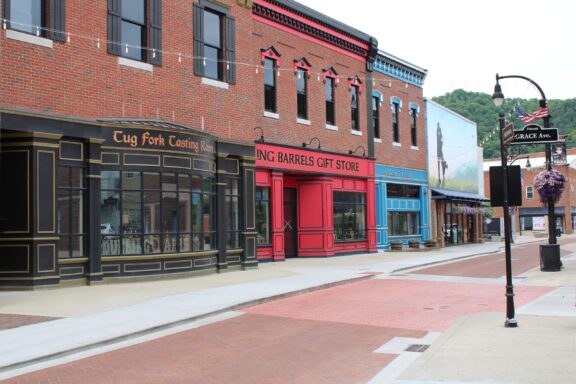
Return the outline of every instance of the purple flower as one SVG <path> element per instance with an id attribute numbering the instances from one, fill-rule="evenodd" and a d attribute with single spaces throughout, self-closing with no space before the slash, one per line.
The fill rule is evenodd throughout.
<path id="1" fill-rule="evenodd" d="M 552 202 L 556 202 L 560 199 L 566 183 L 566 177 L 561 173 L 555 170 L 548 171 L 546 170 L 537 174 L 534 180 L 534 185 L 539 195 L 541 202 L 545 203 Z"/>

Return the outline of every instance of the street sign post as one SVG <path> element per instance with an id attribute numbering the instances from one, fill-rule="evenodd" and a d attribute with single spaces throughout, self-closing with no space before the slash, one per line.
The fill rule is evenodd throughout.
<path id="1" fill-rule="evenodd" d="M 514 137 L 513 123 L 510 123 L 506 125 L 503 131 L 503 135 L 504 143 L 505 145 L 509 145 L 512 141 Z"/>
<path id="2" fill-rule="evenodd" d="M 510 144 L 512 145 L 535 144 L 543 144 L 554 143 L 559 141 L 558 128 L 543 128 L 539 125 L 535 124 L 530 124 L 525 126 L 520 130 L 513 131 L 513 137 Z"/>

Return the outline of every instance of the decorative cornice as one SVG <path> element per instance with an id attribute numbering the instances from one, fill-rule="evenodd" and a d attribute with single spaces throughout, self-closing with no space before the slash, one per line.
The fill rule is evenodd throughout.
<path id="1" fill-rule="evenodd" d="M 418 87 L 423 87 L 425 76 L 426 78 L 426 72 L 417 70 L 390 58 L 378 55 L 373 65 L 374 71 L 380 72 L 397 79 Z"/>
<path id="2" fill-rule="evenodd" d="M 253 14 L 275 23 L 312 37 L 319 40 L 359 56 L 366 58 L 368 54 L 368 49 L 358 44 L 354 44 L 354 43 L 306 23 L 305 22 L 270 8 L 262 4 L 254 3 L 252 10 Z M 351 36 L 356 39 L 358 37 Z M 337 31 L 343 33 L 343 31 Z"/>

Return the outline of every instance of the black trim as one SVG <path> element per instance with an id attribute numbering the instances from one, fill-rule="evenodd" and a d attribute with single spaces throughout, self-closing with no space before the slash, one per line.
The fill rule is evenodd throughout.
<path id="1" fill-rule="evenodd" d="M 226 51 L 226 57 L 225 57 L 227 65 L 226 68 L 226 81 L 232 84 L 236 83 L 236 71 L 235 36 L 235 18 L 227 15 L 226 18 L 226 39 L 225 43 Z"/>
<path id="2" fill-rule="evenodd" d="M 193 3 L 193 33 L 194 37 L 193 50 L 194 74 L 200 76 L 204 76 L 204 68 L 203 64 L 204 50 L 204 38 L 203 34 L 204 14 L 204 9 L 199 3 Z"/>
<path id="3" fill-rule="evenodd" d="M 120 55 L 121 53 L 121 0 L 108 0 L 108 52 L 115 55 Z"/>
<path id="4" fill-rule="evenodd" d="M 66 37 L 65 28 L 66 30 L 66 4 L 65 0 L 50 0 L 50 11 L 49 36 L 52 40 L 64 42 Z"/>
<path id="5" fill-rule="evenodd" d="M 162 65 L 162 0 L 151 0 L 150 5 L 150 37 L 149 48 L 153 51 L 149 55 L 150 59 L 150 63 L 154 65 Z"/>

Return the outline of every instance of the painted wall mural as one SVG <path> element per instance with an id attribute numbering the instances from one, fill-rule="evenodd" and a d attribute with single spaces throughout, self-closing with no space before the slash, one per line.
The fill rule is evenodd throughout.
<path id="1" fill-rule="evenodd" d="M 429 187 L 474 193 L 479 193 L 478 170 L 477 127 L 475 123 L 434 102 L 427 100 L 427 124 L 428 146 Z"/>

